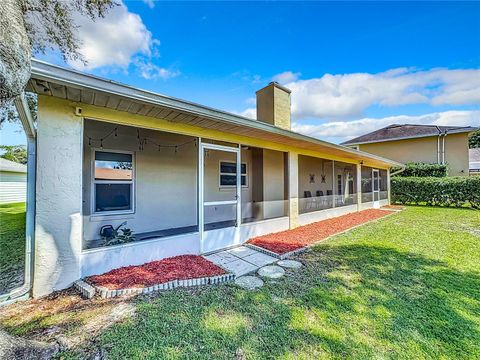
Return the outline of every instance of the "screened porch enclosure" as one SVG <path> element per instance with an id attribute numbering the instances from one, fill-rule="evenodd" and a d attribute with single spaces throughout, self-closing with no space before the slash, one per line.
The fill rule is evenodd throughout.
<path id="1" fill-rule="evenodd" d="M 357 170 L 355 164 L 341 162 L 307 156 L 300 155 L 298 161 L 298 177 L 299 209 L 300 214 L 357 204 Z"/>
<path id="2" fill-rule="evenodd" d="M 104 243 L 100 236 L 100 229 L 108 224 L 115 228 L 121 225 L 134 231 L 137 241 L 182 234 L 198 231 L 197 184 L 197 138 L 182 135 L 112 124 L 85 119 L 84 126 L 83 201 L 84 235 L 83 249 L 102 247 Z"/>
<path id="3" fill-rule="evenodd" d="M 282 152 L 245 146 L 165 132 L 113 124 L 85 119 L 84 123 L 83 180 L 83 249 L 86 250 L 108 246 L 100 234 L 102 227 L 108 226 L 132 229 L 135 236 L 134 242 L 194 233 L 202 233 L 204 237 L 215 230 L 224 230 L 221 236 L 225 238 L 239 236 L 236 232 L 240 225 L 288 216 L 288 193 L 286 177 L 286 154 Z"/>

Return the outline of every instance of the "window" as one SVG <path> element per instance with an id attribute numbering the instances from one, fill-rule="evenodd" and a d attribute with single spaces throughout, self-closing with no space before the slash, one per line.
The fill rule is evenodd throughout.
<path id="1" fill-rule="evenodd" d="M 219 183 L 221 187 L 232 187 L 236 186 L 236 162 L 231 162 L 221 161 L 220 164 Z M 241 167 L 241 183 L 242 187 L 247 187 L 247 164 L 242 162 Z"/>
<path id="2" fill-rule="evenodd" d="M 343 175 L 339 174 L 337 176 L 337 194 L 341 195 L 342 193 L 342 176 Z"/>
<path id="3" fill-rule="evenodd" d="M 93 167 L 94 171 L 93 178 L 93 213 L 124 213 L 133 211 L 134 180 L 133 161 L 133 154 L 129 153 L 106 151 L 94 151 Z"/>

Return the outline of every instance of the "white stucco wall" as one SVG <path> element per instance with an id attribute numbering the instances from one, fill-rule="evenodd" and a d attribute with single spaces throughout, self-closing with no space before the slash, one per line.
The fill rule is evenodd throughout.
<path id="1" fill-rule="evenodd" d="M 51 98 L 39 96 L 39 113 L 37 123 L 37 173 L 36 196 L 35 265 L 33 284 L 33 296 L 38 297 L 69 286 L 80 277 L 80 260 L 82 237 L 82 143 L 83 122 L 81 118 L 74 115 L 75 108 L 66 104 L 51 106 Z"/>

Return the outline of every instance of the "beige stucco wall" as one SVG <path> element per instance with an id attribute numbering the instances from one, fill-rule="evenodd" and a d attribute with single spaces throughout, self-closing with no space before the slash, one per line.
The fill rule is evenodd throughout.
<path id="1" fill-rule="evenodd" d="M 377 155 L 403 163 L 414 162 L 437 163 L 438 159 L 438 136 L 418 138 L 365 144 L 359 145 L 359 150 L 371 153 Z M 468 175 L 468 133 L 462 133 L 460 134 L 450 134 L 445 137 L 445 160 L 449 167 L 449 176 L 455 176 Z M 443 139 L 440 142 L 440 152 L 442 148 Z"/>
<path id="2" fill-rule="evenodd" d="M 377 155 L 403 163 L 416 162 L 437 163 L 437 141 L 438 137 L 429 137 L 403 140 L 380 142 L 379 143 L 363 144 L 359 145 L 359 150 Z"/>
<path id="3" fill-rule="evenodd" d="M 449 176 L 461 176 L 469 174 L 469 160 L 468 137 L 468 133 L 463 133 L 459 134 L 450 134 L 445 137 L 445 161 L 448 165 L 449 171 Z"/>

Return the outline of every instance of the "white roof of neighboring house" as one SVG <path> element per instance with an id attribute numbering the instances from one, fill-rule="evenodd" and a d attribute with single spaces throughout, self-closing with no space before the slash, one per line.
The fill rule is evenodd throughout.
<path id="1" fill-rule="evenodd" d="M 469 165 L 470 171 L 480 172 L 480 148 L 472 148 L 474 149 L 469 149 Z"/>
<path id="2" fill-rule="evenodd" d="M 264 122 L 247 118 L 234 114 L 175 98 L 143 90 L 109 80 L 32 59 L 31 78 L 27 85 L 26 90 L 47 96 L 51 96 L 72 101 L 80 104 L 82 103 L 161 119 L 176 123 L 231 133 L 293 146 L 303 149 L 326 153 L 357 161 L 367 161 L 373 164 L 389 167 L 404 167 L 401 163 L 372 154 L 359 151 L 279 128 Z"/>
<path id="3" fill-rule="evenodd" d="M 27 166 L 23 164 L 18 163 L 2 158 L 0 158 L 0 171 L 10 172 L 23 173 L 27 173 Z"/>

